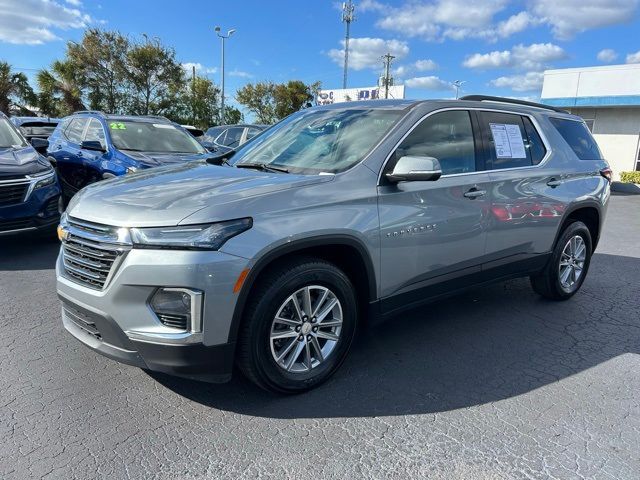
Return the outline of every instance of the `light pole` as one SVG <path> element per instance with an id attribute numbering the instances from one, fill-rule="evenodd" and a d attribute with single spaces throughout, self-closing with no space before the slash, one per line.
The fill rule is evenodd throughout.
<path id="1" fill-rule="evenodd" d="M 221 33 L 221 27 L 216 25 L 215 30 L 217 36 L 221 38 L 222 48 L 221 75 L 221 100 L 220 121 L 220 125 L 224 124 L 224 117 L 225 99 L 224 95 L 225 69 L 225 40 L 231 37 L 235 31 L 235 29 L 228 30 L 227 34 L 225 35 Z"/>
<path id="2" fill-rule="evenodd" d="M 465 81 L 457 80 L 452 83 L 452 84 L 455 88 L 456 92 L 456 99 L 460 98 L 459 97 L 459 91 L 463 84 L 467 82 Z"/>

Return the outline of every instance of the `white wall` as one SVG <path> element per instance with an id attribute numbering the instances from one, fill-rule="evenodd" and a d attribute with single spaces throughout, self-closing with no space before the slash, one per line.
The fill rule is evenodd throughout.
<path id="1" fill-rule="evenodd" d="M 576 68 L 545 71 L 541 98 L 605 97 L 610 96 L 631 95 L 635 96 L 640 95 L 640 64 L 630 64 L 626 65 L 619 65 L 598 67 Z"/>

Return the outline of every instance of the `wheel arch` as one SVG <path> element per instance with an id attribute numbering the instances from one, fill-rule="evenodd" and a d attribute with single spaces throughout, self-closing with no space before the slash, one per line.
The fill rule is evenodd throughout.
<path id="1" fill-rule="evenodd" d="M 354 285 L 358 299 L 360 308 L 365 308 L 371 302 L 375 301 L 377 297 L 377 286 L 373 262 L 366 246 L 358 239 L 348 235 L 324 235 L 300 240 L 276 247 L 259 258 L 251 268 L 240 291 L 233 314 L 228 342 L 235 342 L 243 317 L 248 296 L 263 274 L 279 260 L 293 256 L 309 256 L 323 259 L 331 262 L 346 272 Z"/>
<path id="2" fill-rule="evenodd" d="M 590 202 L 582 202 L 568 208 L 564 215 L 553 244 L 555 246 L 560 236 L 566 227 L 573 221 L 581 221 L 586 225 L 590 233 L 592 241 L 592 253 L 594 252 L 599 241 L 603 218 L 601 205 L 594 201 Z"/>

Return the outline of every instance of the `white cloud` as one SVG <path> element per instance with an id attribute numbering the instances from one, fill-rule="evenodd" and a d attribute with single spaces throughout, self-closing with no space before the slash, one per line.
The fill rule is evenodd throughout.
<path id="1" fill-rule="evenodd" d="M 66 2 L 74 6 L 79 6 L 83 3 L 79 0 L 66 0 Z"/>
<path id="2" fill-rule="evenodd" d="M 387 8 L 384 4 L 375 0 L 361 0 L 356 6 L 358 12 L 377 11 L 381 11 Z"/>
<path id="3" fill-rule="evenodd" d="M 201 63 L 197 62 L 186 62 L 181 64 L 183 68 L 187 73 L 191 73 L 193 68 L 195 67 L 197 73 L 212 74 L 217 72 L 219 70 L 215 67 L 204 67 Z"/>
<path id="4" fill-rule="evenodd" d="M 531 0 L 531 9 L 532 13 L 546 23 L 550 25 L 556 38 L 564 40 L 570 39 L 578 33 L 592 29 L 631 21 L 638 6 L 638 0 Z"/>
<path id="5" fill-rule="evenodd" d="M 433 60 L 429 59 L 422 59 L 424 60 L 419 60 L 414 63 L 415 68 L 419 71 L 423 71 L 434 70 L 438 68 L 438 65 Z"/>
<path id="6" fill-rule="evenodd" d="M 437 0 L 430 3 L 420 3 L 410 2 L 399 8 L 388 6 L 384 8 L 385 15 L 377 21 L 378 26 L 384 29 L 397 32 L 410 37 L 420 37 L 427 40 L 440 40 L 444 38 L 459 40 L 470 37 L 475 38 L 494 38 L 500 34 L 493 27 L 494 16 L 503 10 L 508 4 L 508 0 L 477 0 L 472 2 L 465 0 Z M 528 23 L 522 15 L 517 18 L 507 20 L 502 28 L 503 33 L 519 31 L 526 27 Z"/>
<path id="7" fill-rule="evenodd" d="M 618 55 L 618 53 L 611 49 L 602 49 L 597 55 L 597 59 L 600 61 L 604 63 L 609 63 L 613 62 L 617 59 Z"/>
<path id="8" fill-rule="evenodd" d="M 91 17 L 77 8 L 73 8 L 53 0 L 0 0 L 0 41 L 15 44 L 26 44 L 35 45 L 59 39 L 54 30 L 67 30 L 87 27 L 92 21 Z"/>
<path id="9" fill-rule="evenodd" d="M 477 53 L 469 56 L 464 60 L 463 65 L 468 68 L 481 69 L 506 68 L 515 68 L 525 70 L 530 70 L 541 69 L 551 62 L 563 59 L 567 57 L 565 51 L 560 47 L 551 43 L 540 43 L 527 46 L 521 44 L 514 46 L 511 50 L 499 51 L 495 51 L 484 54 Z"/>
<path id="10" fill-rule="evenodd" d="M 405 80 L 405 85 L 410 88 L 415 88 L 431 90 L 451 90 L 452 86 L 450 83 L 443 80 L 436 76 L 427 76 L 423 77 L 416 77 Z"/>
<path id="11" fill-rule="evenodd" d="M 409 48 L 406 42 L 393 39 L 391 40 L 386 40 L 379 38 L 354 38 L 350 40 L 349 49 L 349 68 L 355 70 L 362 70 L 368 68 L 382 68 L 382 56 L 389 52 L 396 57 L 396 60 L 406 57 L 409 52 Z M 342 65 L 344 61 L 344 41 L 341 41 L 343 49 L 331 49 L 328 53 L 329 58 L 339 65 Z"/>
<path id="12" fill-rule="evenodd" d="M 229 75 L 232 76 L 242 78 L 251 78 L 254 76 L 253 75 L 247 72 L 236 69 L 229 71 Z"/>
<path id="13" fill-rule="evenodd" d="M 626 63 L 629 64 L 636 63 L 640 63 L 640 51 L 626 55 Z"/>
<path id="14" fill-rule="evenodd" d="M 490 82 L 493 86 L 501 88 L 509 88 L 515 91 L 522 92 L 541 90 L 544 76 L 543 72 L 528 72 L 522 75 L 503 76 L 493 80 Z"/>
<path id="15" fill-rule="evenodd" d="M 499 36 L 505 38 L 522 31 L 529 27 L 531 24 L 535 24 L 536 20 L 526 11 L 523 11 L 510 17 L 505 21 L 499 23 L 496 29 Z"/>

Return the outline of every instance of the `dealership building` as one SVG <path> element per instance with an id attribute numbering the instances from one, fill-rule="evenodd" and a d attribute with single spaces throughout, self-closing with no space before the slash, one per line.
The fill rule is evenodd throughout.
<path id="1" fill-rule="evenodd" d="M 600 147 L 604 156 L 614 171 L 614 178 L 618 180 L 620 171 L 640 170 L 640 64 L 621 65 L 549 70 L 544 73 L 544 80 L 540 103 L 563 108 L 584 118 Z"/>

